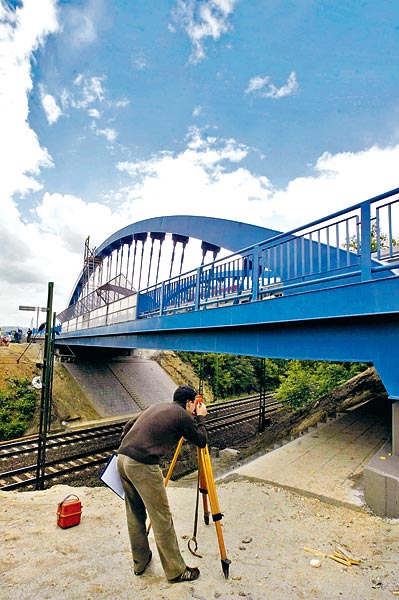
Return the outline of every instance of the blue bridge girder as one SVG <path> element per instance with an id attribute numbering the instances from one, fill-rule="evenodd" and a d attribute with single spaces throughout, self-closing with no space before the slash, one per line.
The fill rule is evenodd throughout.
<path id="1" fill-rule="evenodd" d="M 370 362 L 374 364 L 391 398 L 399 400 L 399 379 L 397 372 L 399 353 L 399 249 L 394 242 L 399 231 L 399 192 L 398 188 L 287 233 L 283 233 L 229 221 L 196 217 L 164 217 L 135 223 L 110 237 L 95 251 L 98 259 L 107 256 L 139 232 L 166 231 L 197 238 L 233 251 L 232 255 L 217 260 L 144 289 L 126 291 L 127 281 L 119 279 L 100 286 L 85 297 L 80 297 L 82 276 L 73 290 L 69 307 L 59 316 L 63 323 L 61 337 L 56 339 L 56 344 L 116 348 L 146 348 L 239 354 L 275 358 Z M 117 295 L 101 303 L 98 299 L 106 288 Z"/>

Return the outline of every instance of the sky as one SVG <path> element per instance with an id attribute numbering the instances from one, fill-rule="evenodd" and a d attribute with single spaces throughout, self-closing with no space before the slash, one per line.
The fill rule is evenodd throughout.
<path id="1" fill-rule="evenodd" d="M 90 247 L 97 247 L 116 230 L 146 218 L 182 214 L 228 218 L 286 231 L 399 186 L 399 3 L 395 0 L 353 2 L 349 0 L 35 0 L 0 0 L 0 185 L 1 231 L 0 254 L 0 325 L 30 326 L 34 314 L 18 310 L 20 305 L 46 306 L 48 282 L 54 282 L 54 311 L 63 311 L 82 266 L 85 239 L 90 236 Z"/>

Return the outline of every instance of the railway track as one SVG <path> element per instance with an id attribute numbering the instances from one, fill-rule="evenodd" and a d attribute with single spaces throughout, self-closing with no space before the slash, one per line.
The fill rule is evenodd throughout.
<path id="1" fill-rule="evenodd" d="M 46 444 L 46 453 L 47 457 L 44 480 L 49 481 L 63 480 L 68 475 L 105 464 L 111 452 L 118 447 L 124 421 L 108 425 L 104 425 L 78 430 L 59 433 L 49 434 Z M 0 443 L 0 469 L 7 469 L 0 472 L 0 490 L 5 491 L 19 489 L 27 489 L 34 488 L 36 481 L 38 436 L 31 436 L 8 442 Z M 212 434 L 253 421 L 259 418 L 259 396 L 253 396 L 242 399 L 211 405 L 208 410 L 207 426 L 212 442 Z M 265 408 L 265 415 L 270 416 L 280 408 L 280 403 L 269 401 Z M 271 395 L 266 401 L 272 399 Z"/>
<path id="2" fill-rule="evenodd" d="M 48 449 L 70 445 L 79 442 L 90 441 L 104 436 L 117 435 L 121 435 L 124 422 L 108 425 L 98 426 L 86 429 L 52 434 L 48 436 L 46 445 Z M 38 436 L 36 435 L 7 442 L 0 442 L 0 461 L 5 459 L 23 454 L 31 453 L 37 451 L 38 440 Z"/>

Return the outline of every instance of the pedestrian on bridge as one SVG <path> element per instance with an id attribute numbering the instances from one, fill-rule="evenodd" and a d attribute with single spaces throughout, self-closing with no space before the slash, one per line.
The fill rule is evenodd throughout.
<path id="1" fill-rule="evenodd" d="M 125 425 L 118 453 L 117 463 L 125 494 L 125 503 L 129 536 L 133 558 L 135 575 L 142 575 L 151 561 L 152 555 L 149 545 L 146 524 L 147 512 L 152 526 L 157 548 L 166 577 L 171 582 L 193 581 L 199 577 L 199 568 L 186 566 L 180 551 L 166 492 L 159 459 L 174 449 L 182 437 L 203 449 L 207 443 L 207 433 L 205 422 L 207 410 L 204 404 L 195 406 L 196 391 L 191 386 L 180 386 L 174 391 L 173 402 L 152 405 Z"/>

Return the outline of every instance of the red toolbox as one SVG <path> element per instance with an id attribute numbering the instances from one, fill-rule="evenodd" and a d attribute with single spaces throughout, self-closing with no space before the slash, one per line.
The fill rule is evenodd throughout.
<path id="1" fill-rule="evenodd" d="M 58 504 L 57 513 L 57 525 L 62 528 L 67 528 L 75 526 L 79 524 L 81 518 L 82 506 L 81 502 L 77 496 L 72 494 L 67 496 L 63 501 Z"/>

